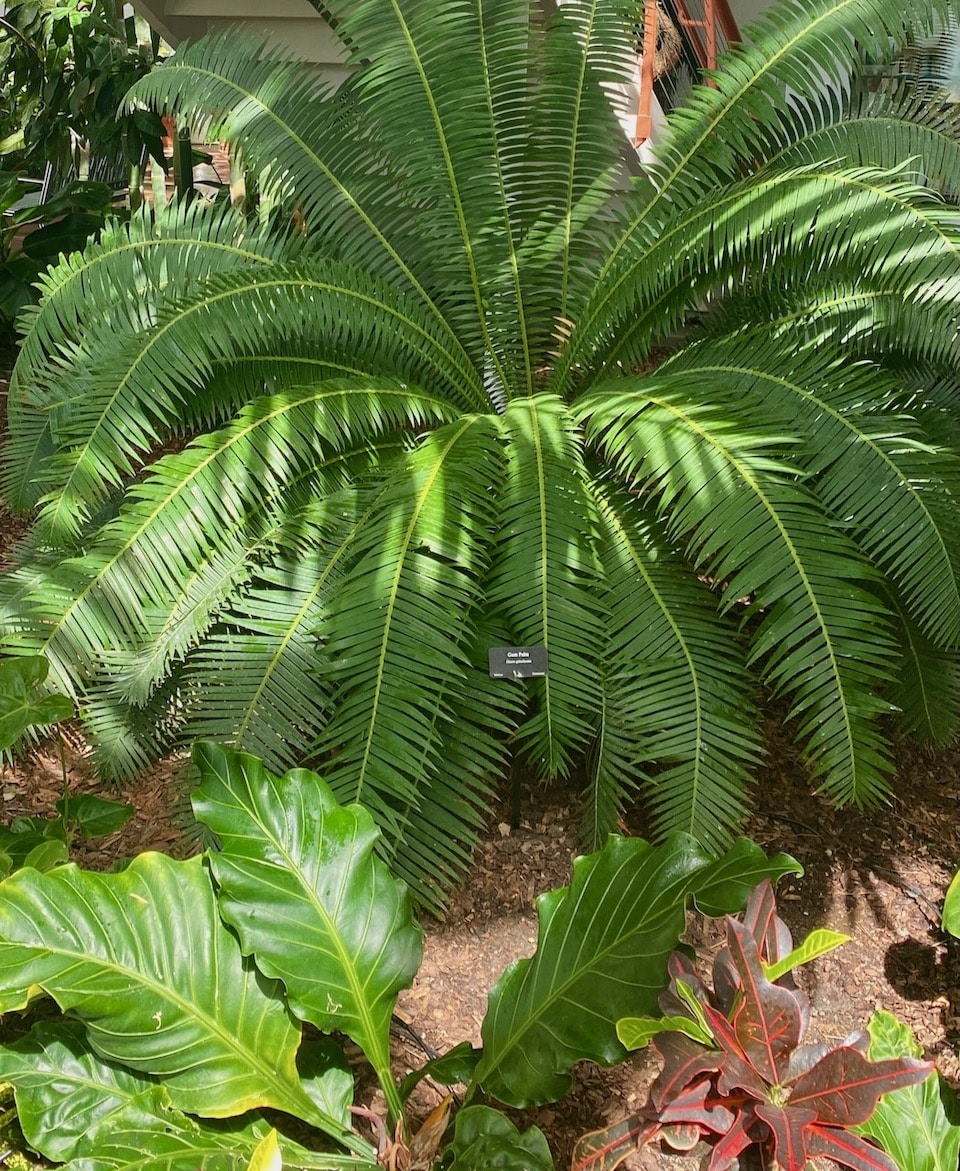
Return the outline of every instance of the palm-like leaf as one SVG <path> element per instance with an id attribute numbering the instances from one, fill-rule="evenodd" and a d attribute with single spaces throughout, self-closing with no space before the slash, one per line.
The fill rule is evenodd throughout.
<path id="1" fill-rule="evenodd" d="M 782 0 L 673 118 L 649 170 L 629 177 L 610 92 L 631 40 L 616 0 L 569 0 L 548 15 L 530 0 L 331 0 L 353 70 L 336 94 L 313 72 L 233 32 L 203 40 L 139 83 L 130 100 L 172 108 L 239 150 L 275 208 L 267 226 L 191 208 L 120 227 L 47 274 L 13 383 L 6 487 L 20 508 L 40 505 L 38 521 L 4 587 L 5 649 L 50 656 L 52 678 L 81 702 L 105 768 L 122 771 L 197 731 L 259 753 L 278 771 L 313 756 L 340 796 L 364 800 L 385 832 L 383 852 L 428 904 L 463 870 L 492 783 L 513 749 L 535 776 L 584 778 L 587 836 L 597 842 L 639 786 L 663 835 L 679 827 L 720 849 L 745 809 L 748 771 L 759 751 L 753 724 L 753 678 L 788 697 L 793 724 L 820 787 L 839 801 L 882 798 L 890 760 L 877 717 L 899 707 L 910 727 L 941 739 L 953 729 L 960 622 L 957 385 L 960 327 L 960 215 L 955 204 L 960 141 L 955 111 L 923 107 L 909 91 L 860 85 L 861 54 L 880 61 L 957 10 L 953 0 L 932 0 L 905 10 L 893 0 Z M 510 683 L 486 676 L 489 646 L 546 646 L 548 677 Z M 681 345 L 695 315 L 705 326 Z"/>

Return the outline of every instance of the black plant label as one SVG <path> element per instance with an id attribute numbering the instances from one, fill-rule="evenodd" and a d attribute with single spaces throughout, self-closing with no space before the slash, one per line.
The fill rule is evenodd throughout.
<path id="1" fill-rule="evenodd" d="M 512 678 L 545 677 L 548 672 L 548 656 L 546 647 L 493 647 L 489 649 L 489 675 L 493 678 Z"/>

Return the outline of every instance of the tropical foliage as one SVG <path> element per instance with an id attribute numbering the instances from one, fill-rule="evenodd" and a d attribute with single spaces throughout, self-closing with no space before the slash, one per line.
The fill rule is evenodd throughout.
<path id="1" fill-rule="evenodd" d="M 608 84 L 620 76 L 631 24 L 617 0 L 572 0 L 548 15 L 530 0 L 330 0 L 355 72 L 335 94 L 312 72 L 233 32 L 189 47 L 135 86 L 129 104 L 170 108 L 238 151 L 264 196 L 255 220 L 191 205 L 118 227 L 44 277 L 42 306 L 29 316 L 11 389 L 6 494 L 37 521 L 5 588 L 6 649 L 50 656 L 52 680 L 78 700 L 104 774 L 124 775 L 183 738 L 213 735 L 260 754 L 274 770 L 315 762 L 340 800 L 362 800 L 384 833 L 384 854 L 427 902 L 461 872 L 493 781 L 511 755 L 535 778 L 575 776 L 583 788 L 587 839 L 598 844 L 640 784 L 661 838 L 680 828 L 719 848 L 744 814 L 747 777 L 761 750 L 753 711 L 758 682 L 781 698 L 815 786 L 837 802 L 882 802 L 890 768 L 886 716 L 899 708 L 908 729 L 942 740 L 955 729 L 960 608 L 956 400 L 960 149 L 956 108 L 918 104 L 906 90 L 858 83 L 863 59 L 880 62 L 951 14 L 949 0 L 782 0 L 673 118 L 655 163 L 640 174 L 620 135 Z M 545 646 L 549 675 L 516 683 L 486 676 L 490 646 Z"/>
<path id="2" fill-rule="evenodd" d="M 444 1107 L 411 1137 L 404 1117 L 405 1097 L 423 1071 L 398 1088 L 390 1068 L 389 1034 L 397 993 L 413 981 L 423 944 L 406 889 L 374 854 L 377 831 L 366 808 L 338 806 L 325 782 L 303 769 L 275 778 L 254 758 L 202 742 L 194 752 L 202 780 L 192 799 L 196 815 L 219 843 L 206 857 L 179 862 L 157 853 L 142 854 L 122 873 L 98 874 L 67 865 L 47 874 L 23 869 L 0 884 L 0 1012 L 20 1011 L 47 997 L 63 1010 L 63 1019 L 41 1019 L 21 1039 L 0 1044 L 0 1077 L 12 1083 L 24 1136 L 36 1151 L 77 1171 L 275 1167 L 337 1169 L 389 1166 L 428 1171 L 450 1115 Z M 786 855 L 769 858 L 744 839 L 720 859 L 709 858 L 694 840 L 680 833 L 662 846 L 613 837 L 601 853 L 576 861 L 571 886 L 540 897 L 540 939 L 534 956 L 507 970 L 492 992 L 480 1053 L 462 1045 L 428 1070 L 465 1083 L 510 1102 L 553 1100 L 567 1089 L 571 1065 L 581 1057 L 611 1063 L 627 1056 L 614 1031 L 619 1014 L 654 1011 L 690 900 L 711 915 L 741 909 L 753 884 L 800 868 Z M 549 1171 L 553 1160 L 539 1131 L 522 1134 L 497 1111 L 476 1105 L 459 1112 L 450 1148 L 457 1171 L 481 1171 L 492 1166 Z M 353 1126 L 353 1076 L 344 1056 L 343 1039 L 359 1044 L 382 1086 L 389 1117 L 360 1108 L 381 1139 L 377 1149 Z M 296 1133 L 306 1146 L 290 1137 L 290 1117 L 302 1120 Z"/>
<path id="3" fill-rule="evenodd" d="M 712 987 L 701 981 L 691 960 L 680 951 L 670 958 L 670 987 L 660 995 L 661 1016 L 626 1019 L 618 1022 L 618 1035 L 627 1048 L 643 1048 L 652 1040 L 663 1060 L 661 1072 L 651 1087 L 647 1104 L 635 1117 L 582 1138 L 573 1157 L 574 1171 L 613 1171 L 636 1149 L 659 1139 L 673 1150 L 690 1151 L 703 1136 L 713 1148 L 703 1165 L 709 1171 L 726 1171 L 741 1166 L 740 1155 L 761 1149 L 764 1163 L 788 1171 L 803 1171 L 818 1157 L 857 1171 L 898 1171 L 898 1164 L 861 1134 L 878 1134 L 863 1127 L 875 1113 L 880 1096 L 937 1083 L 932 1064 L 900 1049 L 875 1060 L 867 1033 L 852 1034 L 840 1043 L 802 1044 L 811 1013 L 808 999 L 794 984 L 792 971 L 848 939 L 826 930 L 815 931 L 795 950 L 786 924 L 778 917 L 772 883 L 765 881 L 754 890 L 741 919 L 726 918 L 726 945 L 714 956 Z"/>

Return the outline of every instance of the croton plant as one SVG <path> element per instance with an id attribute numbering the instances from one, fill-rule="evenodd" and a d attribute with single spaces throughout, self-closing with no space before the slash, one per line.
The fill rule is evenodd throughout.
<path id="1" fill-rule="evenodd" d="M 866 1032 L 853 1034 L 838 1044 L 803 1044 L 809 1020 L 809 1003 L 792 979 L 794 968 L 846 941 L 847 937 L 825 930 L 815 931 L 795 950 L 786 924 L 777 916 L 772 883 L 764 881 L 753 893 L 741 918 L 726 918 L 726 944 L 714 959 L 712 989 L 700 979 L 689 956 L 677 950 L 670 959 L 670 984 L 659 999 L 664 1016 L 622 1019 L 617 1032 L 625 1047 L 636 1049 L 652 1043 L 664 1062 L 643 1109 L 633 1117 L 582 1138 L 574 1155 L 574 1171 L 611 1171 L 639 1147 L 659 1141 L 675 1151 L 691 1150 L 704 1138 L 709 1145 L 703 1164 L 706 1171 L 734 1171 L 753 1154 L 784 1171 L 803 1171 L 810 1160 L 822 1155 L 857 1171 L 898 1171 L 897 1163 L 865 1137 L 851 1132 L 869 1120 L 883 1094 L 925 1081 L 933 1065 L 906 1055 L 873 1062 L 866 1054 L 871 1040 Z"/>

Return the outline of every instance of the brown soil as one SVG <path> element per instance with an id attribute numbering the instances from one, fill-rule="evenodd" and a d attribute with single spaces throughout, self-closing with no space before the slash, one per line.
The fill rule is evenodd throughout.
<path id="1" fill-rule="evenodd" d="M 939 908 L 947 883 L 960 862 L 960 754 L 955 747 L 937 752 L 900 744 L 891 804 L 882 811 L 835 810 L 813 795 L 803 768 L 785 748 L 787 738 L 772 718 L 766 733 L 770 751 L 757 783 L 754 814 L 745 831 L 770 852 L 785 850 L 803 863 L 804 876 L 780 883 L 780 909 L 798 939 L 819 925 L 851 934 L 852 942 L 805 968 L 802 979 L 812 1002 L 812 1031 L 820 1039 L 840 1039 L 865 1024 L 875 1008 L 884 1007 L 910 1024 L 926 1053 L 955 1087 L 960 1079 L 960 957 L 939 932 Z M 441 1051 L 465 1039 L 478 1044 L 488 989 L 508 964 L 536 948 L 536 896 L 568 881 L 576 848 L 575 795 L 555 789 L 524 793 L 520 828 L 511 829 L 506 807 L 495 810 L 469 879 L 454 899 L 446 922 L 426 921 L 426 957 L 414 985 L 400 997 L 397 1011 L 423 1042 L 398 1034 L 396 1054 L 398 1074 L 424 1063 L 424 1047 Z M 184 836 L 186 781 L 182 761 L 170 760 L 128 786 L 106 793 L 133 803 L 137 815 L 120 833 L 93 843 L 76 843 L 73 856 L 83 864 L 105 869 L 145 848 L 190 853 L 195 840 Z M 559 1169 L 567 1166 L 577 1135 L 623 1116 L 639 1105 L 653 1071 L 643 1058 L 611 1070 L 578 1066 L 570 1095 L 558 1104 L 513 1115 L 522 1126 L 539 1125 L 547 1135 Z M 0 823 L 20 814 L 50 814 L 62 788 L 57 752 L 46 749 L 0 772 Z M 99 790 L 81 750 L 69 753 L 72 792 Z M 691 922 L 693 938 L 704 957 L 717 937 L 717 925 Z M 415 1094 L 415 1109 L 424 1117 L 444 1093 L 427 1083 Z M 21 534 L 21 525 L 0 509 L 0 550 Z M 644 1165 L 689 1169 L 691 1160 L 651 1155 Z M 640 813 L 627 816 L 627 832 L 645 832 Z"/>

